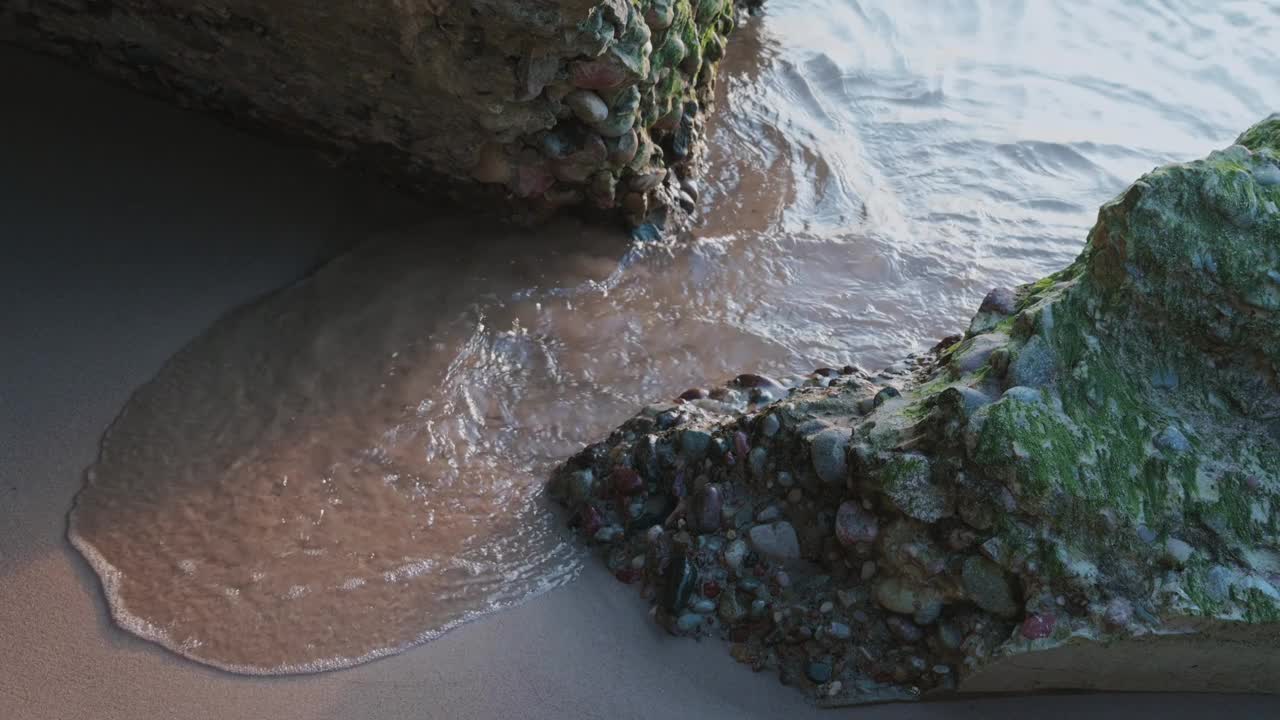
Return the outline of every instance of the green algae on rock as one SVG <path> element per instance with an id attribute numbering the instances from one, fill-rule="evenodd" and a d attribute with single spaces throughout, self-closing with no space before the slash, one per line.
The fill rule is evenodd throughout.
<path id="1" fill-rule="evenodd" d="M 537 219 L 568 205 L 624 214 L 633 223 L 677 224 L 696 198 L 687 186 L 698 171 L 703 123 L 713 97 L 716 64 L 737 21 L 738 7 L 759 6 L 758 0 L 547 0 L 543 2 L 423 0 L 372 3 L 233 0 L 187 3 L 170 0 L 117 0 L 80 2 L 15 2 L 0 10 L 0 39 L 66 58 L 162 97 L 327 148 L 337 160 L 368 167 L 410 187 L 510 211 L 518 219 Z"/>
<path id="2" fill-rule="evenodd" d="M 1279 114 L 1246 131 L 1234 145 L 1201 160 L 1158 168 L 1103 206 L 1077 262 L 1041 281 L 989 294 L 967 332 L 873 377 L 855 368 L 821 369 L 783 395 L 766 382 L 734 383 L 710 393 L 692 390 L 673 405 L 654 405 L 559 468 L 550 485 L 622 581 L 639 583 L 645 596 L 667 592 L 673 577 L 701 579 L 684 601 L 658 608 L 657 618 L 675 634 L 726 636 L 738 660 L 779 670 L 785 681 L 811 687 L 824 705 L 909 699 L 950 691 L 1019 691 L 1039 688 L 1280 691 L 1280 526 L 1280 121 Z M 636 492 L 622 496 L 601 485 L 577 489 L 571 478 L 606 477 L 620 467 L 639 474 Z M 763 526 L 773 538 L 781 525 L 797 539 L 799 558 L 781 557 L 754 546 Z M 718 523 L 691 522 L 696 502 L 712 486 L 722 503 Z"/>

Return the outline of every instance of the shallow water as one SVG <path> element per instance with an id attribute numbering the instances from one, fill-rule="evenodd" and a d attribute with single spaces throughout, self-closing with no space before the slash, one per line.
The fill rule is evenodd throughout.
<path id="1" fill-rule="evenodd" d="M 1097 207 L 1145 169 L 1225 145 L 1280 98 L 1280 3 L 1111 2 L 771 1 L 766 15 L 739 31 L 724 67 L 697 238 L 631 248 L 620 234 L 564 222 L 529 234 L 495 227 L 473 218 L 448 218 L 369 242 L 301 283 L 225 317 L 171 361 L 130 403 L 110 431 L 71 518 L 72 539 L 101 573 L 118 622 L 193 659 L 245 673 L 299 672 L 340 667 L 402 649 L 477 615 L 506 606 L 572 578 L 582 558 L 540 498 L 540 484 L 553 464 L 650 401 L 748 369 L 782 375 L 824 365 L 882 365 L 959 328 L 988 288 L 1032 280 L 1069 262 L 1079 250 Z"/>

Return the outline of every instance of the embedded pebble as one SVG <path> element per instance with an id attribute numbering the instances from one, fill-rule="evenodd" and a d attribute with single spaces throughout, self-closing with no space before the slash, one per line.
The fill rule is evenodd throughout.
<path id="1" fill-rule="evenodd" d="M 1021 633 L 1025 638 L 1033 640 L 1045 638 L 1051 635 L 1056 624 L 1056 619 L 1054 615 L 1036 614 L 1032 614 L 1027 617 L 1022 624 L 1021 629 Z"/>
<path id="2" fill-rule="evenodd" d="M 770 414 L 763 417 L 760 423 L 761 432 L 766 437 L 773 437 L 780 430 L 781 424 L 778 418 L 775 414 Z"/>
<path id="3" fill-rule="evenodd" d="M 842 640 L 846 640 L 850 638 L 852 633 L 851 629 L 847 624 L 836 622 L 832 622 L 828 628 L 828 632 L 837 639 Z"/>
<path id="4" fill-rule="evenodd" d="M 832 671 L 832 667 L 829 663 L 823 662 L 811 662 L 806 669 L 806 673 L 809 679 L 815 683 L 821 684 L 827 682 L 831 679 Z"/>
<path id="5" fill-rule="evenodd" d="M 1106 606 L 1103 616 L 1104 622 L 1113 629 L 1122 629 L 1128 627 L 1133 619 L 1133 607 L 1131 602 L 1124 598 L 1113 598 Z"/>
<path id="6" fill-rule="evenodd" d="M 764 523 L 771 522 L 777 520 L 781 517 L 781 510 L 775 505 L 769 505 L 758 512 L 756 516 L 756 521 Z"/>
<path id="7" fill-rule="evenodd" d="M 750 529 L 748 535 L 752 545 L 756 550 L 767 557 L 781 561 L 791 561 L 799 559 L 800 553 L 798 538 L 792 525 L 784 520 L 772 523 L 757 525 Z"/>
<path id="8" fill-rule="evenodd" d="M 962 583 L 967 594 L 981 608 L 993 614 L 1008 617 L 1015 615 L 1019 609 L 1007 576 L 1003 568 L 985 557 L 971 556 L 965 560 L 962 570 Z"/>
<path id="9" fill-rule="evenodd" d="M 836 535 L 842 545 L 849 547 L 861 542 L 874 542 L 879 532 L 878 521 L 877 517 L 863 509 L 860 504 L 854 501 L 845 501 L 838 508 L 835 524 Z"/>
<path id="10" fill-rule="evenodd" d="M 747 544 L 742 540 L 738 539 L 729 543 L 724 552 L 724 558 L 727 565 L 735 571 L 740 570 L 748 551 Z"/>
<path id="11" fill-rule="evenodd" d="M 887 618 L 886 623 L 890 631 L 901 640 L 908 643 L 915 643 L 920 641 L 923 637 L 923 631 L 915 624 L 899 616 L 895 615 Z"/>
<path id="12" fill-rule="evenodd" d="M 723 493 L 719 484 L 713 483 L 704 486 L 698 491 L 695 502 L 697 527 L 701 532 L 713 532 L 719 530 L 722 523 Z"/>
<path id="13" fill-rule="evenodd" d="M 594 476 L 590 468 L 572 473 L 569 482 L 569 492 L 570 496 L 574 501 L 583 502 L 590 498 L 594 489 Z"/>
<path id="14" fill-rule="evenodd" d="M 693 612 L 688 612 L 679 616 L 677 623 L 678 628 L 682 631 L 686 632 L 690 632 L 695 630 L 701 626 L 703 622 L 703 616 Z"/>
<path id="15" fill-rule="evenodd" d="M 883 607 L 892 612 L 908 615 L 923 612 L 936 615 L 941 610 L 942 596 L 938 591 L 926 586 L 916 586 L 900 578 L 890 577 L 877 582 L 873 590 L 876 601 Z"/>
<path id="16" fill-rule="evenodd" d="M 847 450 L 851 432 L 846 428 L 830 428 L 820 432 L 811 440 L 810 447 L 813 467 L 820 479 L 827 484 L 836 485 L 844 483 L 848 474 Z"/>
<path id="17" fill-rule="evenodd" d="M 718 608 L 718 616 L 726 623 L 733 624 L 743 619 L 747 614 L 748 610 L 742 604 L 736 592 L 730 592 L 722 594 Z"/>
<path id="18" fill-rule="evenodd" d="M 1178 538 L 1170 537 L 1165 541 L 1165 547 L 1164 558 L 1169 565 L 1180 568 L 1186 565 L 1194 553 L 1194 548 L 1188 543 Z"/>
<path id="19" fill-rule="evenodd" d="M 700 614 L 709 614 L 716 611 L 717 605 L 713 600 L 707 599 L 703 599 L 695 602 L 692 606 L 693 611 Z"/>
<path id="20" fill-rule="evenodd" d="M 1191 450 L 1191 446 L 1190 442 L 1182 431 L 1175 426 L 1171 425 L 1165 428 L 1156 438 L 1154 442 L 1157 447 L 1168 452 L 1179 453 L 1184 453 Z"/>
<path id="21" fill-rule="evenodd" d="M 749 452 L 748 457 L 748 467 L 752 476 L 758 480 L 764 477 L 767 455 L 767 450 L 762 447 L 756 447 Z"/>
<path id="22" fill-rule="evenodd" d="M 564 100 L 578 118 L 588 124 L 595 124 L 603 121 L 608 117 L 609 109 L 605 102 L 596 93 L 589 90 L 575 90 L 567 95 Z"/>

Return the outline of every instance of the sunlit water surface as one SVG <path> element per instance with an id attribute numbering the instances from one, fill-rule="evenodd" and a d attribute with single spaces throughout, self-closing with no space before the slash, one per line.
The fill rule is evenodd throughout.
<path id="1" fill-rule="evenodd" d="M 302 672 L 346 666 L 422 642 L 471 617 L 509 605 L 571 579 L 581 558 L 541 499 L 540 484 L 554 463 L 624 419 L 643 403 L 748 369 L 782 375 L 824 365 L 881 365 L 959 328 L 988 288 L 1028 281 L 1065 265 L 1079 252 L 1098 205 L 1156 164 L 1195 157 L 1225 144 L 1280 103 L 1280 2 L 771 0 L 766 15 L 739 31 L 724 66 L 697 239 L 634 248 L 618 234 L 564 222 L 526 234 L 459 217 L 365 244 L 297 285 L 228 315 L 178 355 L 131 402 L 111 430 L 72 515 L 72 539 L 101 573 L 118 622 L 193 659 L 244 673 Z"/>

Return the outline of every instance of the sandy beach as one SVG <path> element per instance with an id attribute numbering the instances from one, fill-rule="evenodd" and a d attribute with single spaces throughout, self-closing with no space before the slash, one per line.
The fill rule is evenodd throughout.
<path id="1" fill-rule="evenodd" d="M 427 210 L 364 179 L 332 170 L 303 151 L 284 149 L 79 74 L 47 60 L 0 48 L 0 128 L 6 139 L 0 153 L 0 499 L 0 719 L 91 718 L 114 720 L 157 718 L 653 718 L 836 717 L 883 718 L 1199 718 L 1210 714 L 1243 718 L 1280 717 L 1280 698 L 1196 695 L 1065 695 L 822 711 L 806 706 L 800 694 L 731 660 L 724 645 L 671 638 L 646 619 L 642 600 L 591 562 L 579 580 L 513 609 L 472 622 L 423 647 L 349 670 L 281 679 L 239 677 L 185 661 L 112 625 L 94 574 L 65 540 L 67 511 L 106 428 L 135 388 L 147 381 L 165 360 L 223 312 L 303 276 L 326 258 L 372 233 L 420 221 Z"/>

